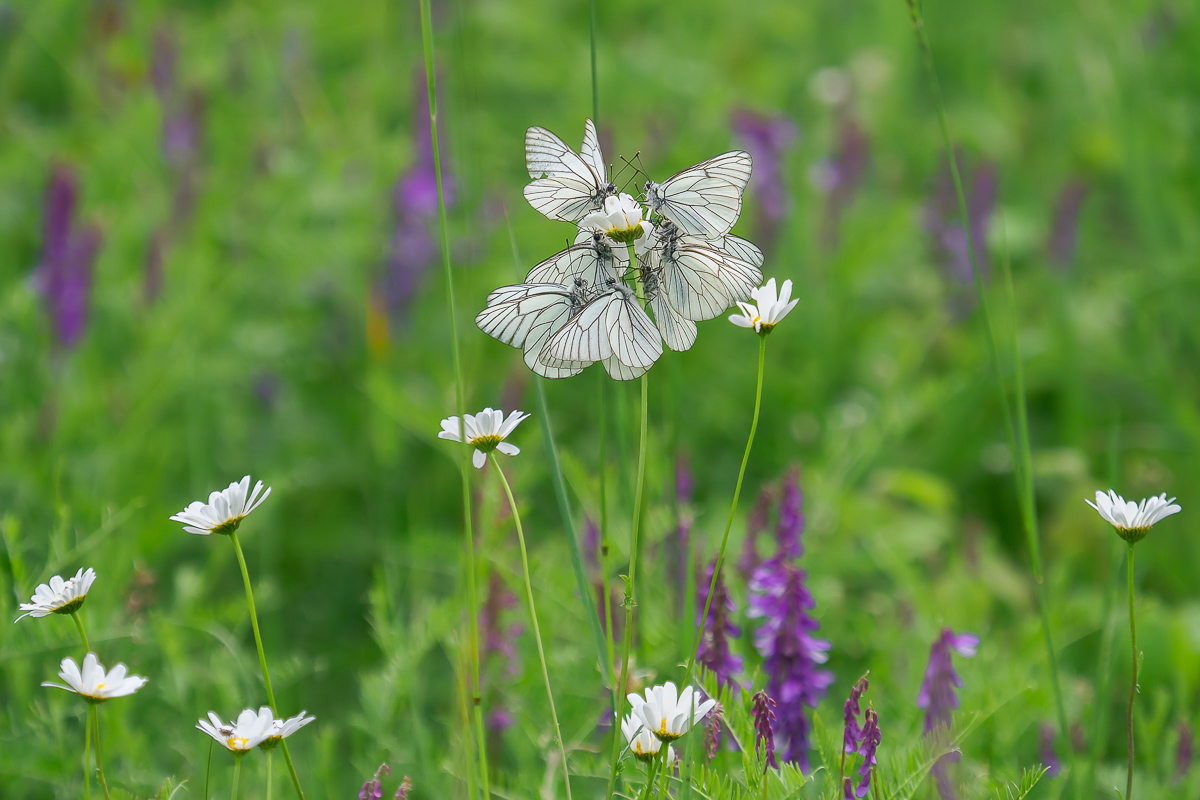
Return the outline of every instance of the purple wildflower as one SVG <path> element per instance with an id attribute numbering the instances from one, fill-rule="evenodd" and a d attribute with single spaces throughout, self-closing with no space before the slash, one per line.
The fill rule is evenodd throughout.
<path id="1" fill-rule="evenodd" d="M 789 472 L 785 481 L 780 506 L 777 534 L 779 546 L 779 557 L 791 559 L 800 557 L 803 553 L 800 536 L 804 528 L 805 520 L 803 513 L 803 495 L 799 485 L 799 467 L 793 467 Z"/>
<path id="2" fill-rule="evenodd" d="M 405 775 L 394 796 L 394 800 L 408 800 L 408 796 L 412 788 L 412 782 L 410 777 Z"/>
<path id="3" fill-rule="evenodd" d="M 949 168 L 944 166 L 936 182 L 934 194 L 925 208 L 925 227 L 931 238 L 935 259 L 946 275 L 960 286 L 970 285 L 974 281 L 967 238 L 962 228 L 957 198 Z M 994 208 L 997 191 L 998 173 L 994 164 L 986 162 L 972 169 L 963 169 L 964 191 L 966 195 L 970 229 L 981 277 L 986 277 L 988 270 L 986 232 Z M 964 163 L 960 156 L 959 163 Z"/>
<path id="4" fill-rule="evenodd" d="M 95 259 L 102 240 L 100 232 L 95 226 L 77 227 L 75 217 L 78 183 L 75 173 L 67 167 L 59 165 L 53 168 L 45 199 L 43 226 L 44 235 L 42 261 L 36 273 L 51 321 L 56 343 L 69 349 L 78 342 L 86 327 Z"/>
<path id="5" fill-rule="evenodd" d="M 385 762 L 377 769 L 372 778 L 364 783 L 358 795 L 359 800 L 379 800 L 382 796 L 382 782 L 380 779 L 381 772 L 386 776 L 390 776 L 390 769 Z"/>
<path id="6" fill-rule="evenodd" d="M 738 563 L 738 568 L 744 579 L 748 580 L 761 562 L 757 550 L 757 541 L 759 534 L 766 530 L 769 523 L 770 509 L 774 494 L 772 485 L 767 485 L 761 489 L 752 508 L 747 516 L 746 525 L 746 533 L 741 554 Z"/>
<path id="7" fill-rule="evenodd" d="M 868 708 L 865 715 L 865 719 L 862 731 L 862 739 L 859 752 L 864 756 L 858 771 L 861 780 L 855 790 L 855 796 L 860 799 L 867 796 L 870 786 L 870 780 L 877 762 L 877 748 L 881 741 L 881 734 L 878 724 L 878 715 L 872 708 Z"/>
<path id="8" fill-rule="evenodd" d="M 773 728 L 772 724 L 776 719 L 775 709 L 776 701 L 769 697 L 765 691 L 758 691 L 753 698 L 754 725 L 756 733 L 756 754 L 762 755 L 765 751 L 764 772 L 769 768 L 779 768 L 775 755 L 775 746 Z"/>
<path id="9" fill-rule="evenodd" d="M 767 115 L 743 109 L 734 112 L 732 122 L 735 133 L 742 144 L 753 158 L 755 168 L 749 188 L 757 199 L 760 210 L 758 241 L 769 245 L 773 242 L 790 207 L 790 199 L 784 182 L 785 170 L 784 162 L 788 150 L 797 138 L 797 127 L 792 121 L 780 115 Z"/>
<path id="10" fill-rule="evenodd" d="M 521 625 L 514 623 L 505 628 L 502 622 L 502 613 L 517 606 L 517 597 L 508 590 L 500 576 L 493 572 L 490 578 L 488 596 L 480 611 L 479 625 L 481 632 L 481 659 L 496 653 L 502 664 L 506 664 L 509 678 L 514 677 L 520 672 L 515 643 L 522 631 Z M 510 727 L 513 721 L 512 717 L 499 702 L 494 702 L 488 720 L 488 727 L 498 733 Z M 503 680 L 496 680 L 496 686 L 502 685 Z"/>
<path id="11" fill-rule="evenodd" d="M 1072 266 L 1075 257 L 1079 228 L 1079 216 L 1089 191 L 1086 183 L 1078 179 L 1072 179 L 1065 185 L 1058 196 L 1047 246 L 1048 255 L 1051 262 L 1061 268 L 1066 269 Z"/>
<path id="12" fill-rule="evenodd" d="M 947 627 L 932 646 L 930 658 L 917 701 L 918 707 L 926 710 L 924 730 L 927 735 L 939 728 L 950 728 L 953 710 L 958 709 L 959 703 L 956 690 L 963 685 L 953 666 L 951 654 L 956 653 L 965 658 L 973 657 L 980 642 L 977 636 L 967 633 L 957 635 Z"/>
<path id="13" fill-rule="evenodd" d="M 1061 762 L 1055 750 L 1055 728 L 1051 725 L 1043 723 L 1039 726 L 1039 755 L 1042 762 L 1047 768 L 1047 774 L 1051 777 L 1055 777 L 1061 772 Z"/>
<path id="14" fill-rule="evenodd" d="M 594 570 L 599 569 L 599 529 L 595 522 L 589 517 L 585 517 L 583 548 L 585 559 L 588 565 Z"/>
<path id="15" fill-rule="evenodd" d="M 841 215 L 851 204 L 863 181 L 869 156 L 870 143 L 862 127 L 853 119 L 847 116 L 840 124 L 838 136 L 837 150 L 833 156 L 819 163 L 811 174 L 817 189 L 828 196 L 822 236 L 825 246 L 830 247 L 836 244 Z"/>
<path id="16" fill-rule="evenodd" d="M 860 713 L 860 698 L 869 686 L 869 682 L 865 674 L 853 687 L 844 707 L 844 726 L 843 749 L 844 754 L 859 752 L 863 741 L 863 731 L 858 722 L 858 717 Z"/>
<path id="17" fill-rule="evenodd" d="M 1193 730 L 1187 722 L 1181 722 L 1179 728 L 1179 739 L 1176 757 L 1176 778 L 1182 780 L 1190 771 L 1193 758 L 1194 742 Z"/>
<path id="18" fill-rule="evenodd" d="M 743 659 L 731 653 L 728 638 L 740 636 L 740 627 L 733 622 L 736 606 L 726 586 L 723 575 L 718 574 L 707 622 L 701 638 L 697 662 L 715 675 L 720 686 L 737 686 L 732 677 L 742 668 Z M 716 565 L 715 557 L 706 569 L 697 594 L 697 625 L 701 621 Z"/>
<path id="19" fill-rule="evenodd" d="M 711 761 L 715 756 L 719 748 L 721 739 L 721 727 L 723 719 L 723 707 L 719 702 L 708 716 L 705 722 L 705 750 L 707 760 Z"/>

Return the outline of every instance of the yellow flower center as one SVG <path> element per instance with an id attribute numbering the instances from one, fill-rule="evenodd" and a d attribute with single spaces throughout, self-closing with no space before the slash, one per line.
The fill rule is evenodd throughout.
<path id="1" fill-rule="evenodd" d="M 502 437 L 496 434 L 491 434 L 476 437 L 470 440 L 469 444 L 476 449 L 484 453 L 488 453 L 495 449 L 502 441 Z"/>
<path id="2" fill-rule="evenodd" d="M 243 737 L 230 736 L 227 740 L 229 747 L 236 750 L 245 749 L 248 739 Z"/>

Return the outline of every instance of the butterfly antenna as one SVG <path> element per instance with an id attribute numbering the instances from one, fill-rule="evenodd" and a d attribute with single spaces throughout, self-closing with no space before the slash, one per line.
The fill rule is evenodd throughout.
<path id="1" fill-rule="evenodd" d="M 628 168 L 633 170 L 633 174 L 626 183 L 626 188 L 630 182 L 635 182 L 639 174 L 644 176 L 645 172 L 640 167 L 640 150 L 635 155 L 633 160 L 620 156 L 621 160 L 624 162 L 624 166 L 613 176 L 613 182 L 615 183 L 621 174 Z M 638 164 L 633 163 L 636 160 Z"/>

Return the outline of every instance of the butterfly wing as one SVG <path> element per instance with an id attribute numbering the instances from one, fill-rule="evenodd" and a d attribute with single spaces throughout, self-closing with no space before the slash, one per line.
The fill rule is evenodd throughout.
<path id="1" fill-rule="evenodd" d="M 662 290 L 673 309 L 683 317 L 694 321 L 714 318 L 724 312 L 737 299 L 749 296 L 751 291 L 762 281 L 762 273 L 754 264 L 727 254 L 694 237 L 683 237 L 678 245 L 659 258 L 662 265 L 661 282 Z"/>
<path id="2" fill-rule="evenodd" d="M 650 303 L 658 330 L 666 346 L 672 350 L 682 352 L 691 348 L 695 343 L 697 336 L 697 327 L 694 321 L 684 318 L 673 309 L 663 293 L 659 292 L 651 299 Z"/>
<path id="3" fill-rule="evenodd" d="M 752 158 L 744 151 L 734 151 L 715 157 L 676 174 L 661 184 L 654 186 L 648 194 L 651 207 L 676 225 L 682 232 L 714 240 L 727 234 L 740 215 L 742 194 L 751 172 Z"/>
<path id="4" fill-rule="evenodd" d="M 598 173 L 589 162 L 571 149 L 558 137 L 546 129 L 534 126 L 528 129 L 526 135 L 526 165 L 533 182 L 525 187 L 524 195 L 535 209 L 552 219 L 575 222 L 598 208 L 607 188 L 602 168 Z M 600 161 L 598 143 L 593 156 Z"/>
<path id="5" fill-rule="evenodd" d="M 583 362 L 615 360 L 635 373 L 632 377 L 640 376 L 661 356 L 662 346 L 654 324 L 639 304 L 632 290 L 621 284 L 614 284 L 607 290 L 589 302 L 562 327 L 545 345 L 545 352 L 549 359 Z"/>
<path id="6" fill-rule="evenodd" d="M 563 284 L 570 287 L 579 279 L 592 286 L 605 285 L 608 278 L 618 278 L 611 249 L 602 245 L 598 246 L 592 233 L 586 232 L 586 236 L 576 244 L 556 254 L 534 266 L 526 276 L 526 283 L 552 283 Z"/>
<path id="7" fill-rule="evenodd" d="M 596 129 L 593 123 L 590 119 L 585 122 L 585 132 L 580 153 L 581 157 L 602 182 L 607 174 L 607 169 L 600 146 Z"/>
<path id="8" fill-rule="evenodd" d="M 551 219 L 570 222 L 577 222 L 601 206 L 595 199 L 600 191 L 593 183 L 579 179 L 572 175 L 542 177 L 525 186 L 523 193 L 525 198 L 534 209 Z"/>
<path id="9" fill-rule="evenodd" d="M 751 242 L 740 237 L 730 234 L 714 241 L 713 246 L 729 255 L 750 263 L 759 268 L 763 266 L 765 260 L 761 250 Z"/>
<path id="10" fill-rule="evenodd" d="M 538 357 L 547 340 L 569 320 L 574 309 L 571 287 L 556 283 L 532 283 L 502 287 L 488 296 L 488 306 L 476 316 L 476 324 L 483 332 L 504 343 L 524 350 L 524 361 L 533 372 L 548 378 L 563 378 L 579 373 L 588 364 L 561 362 L 551 365 L 543 364 Z"/>

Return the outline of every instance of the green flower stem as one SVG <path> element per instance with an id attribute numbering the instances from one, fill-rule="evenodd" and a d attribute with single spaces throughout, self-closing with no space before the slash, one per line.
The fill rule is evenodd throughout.
<path id="1" fill-rule="evenodd" d="M 102 765 L 100 728 L 98 710 L 96 703 L 90 703 L 90 711 L 95 728 L 94 734 L 95 740 L 96 763 L 99 783 L 101 787 L 106 800 L 111 800 Z"/>
<path id="2" fill-rule="evenodd" d="M 596 32 L 597 28 L 596 5 L 595 0 L 589 0 L 590 22 L 590 46 L 593 114 L 593 123 L 599 127 L 599 110 L 597 64 L 597 41 Z"/>
<path id="3" fill-rule="evenodd" d="M 269 705 L 277 718 L 279 714 L 271 683 L 254 602 L 250 578 L 236 529 L 228 534 L 234 546 L 242 576 L 259 660 Z M 297 795 L 302 800 L 304 795 L 285 739 L 282 744 L 284 754 Z"/>
<path id="4" fill-rule="evenodd" d="M 210 800 L 211 796 L 209 791 L 211 771 L 213 748 L 216 742 L 210 738 L 208 756 L 206 765 L 205 780 L 205 788 L 203 800 Z"/>
<path id="5" fill-rule="evenodd" d="M 235 762 L 231 792 L 231 800 L 237 800 L 240 776 L 241 765 L 244 754 L 239 753 L 235 753 Z"/>
<path id="6" fill-rule="evenodd" d="M 90 651 L 90 647 L 78 610 L 76 610 L 70 614 L 76 626 L 85 649 L 85 654 Z"/>
<path id="7" fill-rule="evenodd" d="M 1131 683 L 1127 713 L 1128 760 L 1127 769 L 1127 786 L 1124 800 L 1131 800 L 1135 750 L 1133 720 L 1133 712 L 1138 683 L 1138 653 L 1136 637 L 1136 628 L 1134 598 L 1134 545 L 1131 541 L 1128 545 L 1127 558 L 1128 596 L 1131 637 Z"/>
<path id="8" fill-rule="evenodd" d="M 660 800 L 670 800 L 668 791 L 671 770 L 669 760 L 671 749 L 668 744 L 663 743 L 660 749 L 663 764 L 661 788 L 660 791 Z"/>
<path id="9" fill-rule="evenodd" d="M 641 376 L 641 409 L 639 454 L 631 533 L 629 561 L 629 574 L 626 584 L 627 589 L 624 602 L 625 610 L 625 620 L 622 662 L 613 727 L 613 742 L 611 771 L 605 800 L 612 800 L 619 763 L 621 734 L 620 725 L 627 697 L 629 660 L 632 641 L 633 611 L 636 606 L 635 596 L 636 574 L 638 559 L 638 540 L 643 494 L 647 445 L 648 393 L 647 374 Z M 634 256 L 632 244 L 630 250 L 631 260 Z"/>
<path id="10" fill-rule="evenodd" d="M 266 756 L 267 754 L 266 787 L 266 800 L 271 800 L 272 796 L 272 763 L 273 751 L 268 750 Z"/>
<path id="11" fill-rule="evenodd" d="M 519 540 L 527 599 L 533 630 L 537 644 L 540 663 L 555 733 L 563 766 L 567 800 L 571 800 L 570 778 L 565 747 L 559 724 L 554 701 L 534 599 L 525 539 L 519 511 L 508 481 L 493 451 L 490 458 L 499 476 L 513 516 Z"/>
<path id="12" fill-rule="evenodd" d="M 85 799 L 90 800 L 90 776 L 91 754 L 91 739 L 92 731 L 91 716 L 92 706 L 88 703 L 87 713 L 87 717 L 85 725 L 85 752 L 84 767 L 85 789 Z"/>
<path id="13" fill-rule="evenodd" d="M 607 670 L 602 673 L 609 678 L 608 683 L 611 689 L 611 706 L 614 714 L 617 706 L 617 683 L 612 677 L 612 668 L 615 656 L 614 649 L 612 610 L 609 583 L 609 554 L 607 496 L 607 421 L 608 413 L 605 374 L 598 370 L 599 441 L 599 513 L 600 559 L 603 612 Z"/>
<path id="14" fill-rule="evenodd" d="M 651 759 L 647 771 L 647 780 L 639 800 L 648 800 L 652 791 L 657 774 L 659 763 L 659 759 Z"/>
<path id="15" fill-rule="evenodd" d="M 440 235 L 451 338 L 452 360 L 455 377 L 455 396 L 462 443 L 460 465 L 462 480 L 463 514 L 467 563 L 468 615 L 470 632 L 469 653 L 472 697 L 482 786 L 485 800 L 490 798 L 487 756 L 481 704 L 478 632 L 476 572 L 470 486 L 470 449 L 465 429 L 465 393 L 456 317 L 453 272 L 451 266 L 438 129 L 434 44 L 430 0 L 419 0 L 428 103 L 431 127 L 430 132 L 438 199 Z"/>

